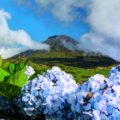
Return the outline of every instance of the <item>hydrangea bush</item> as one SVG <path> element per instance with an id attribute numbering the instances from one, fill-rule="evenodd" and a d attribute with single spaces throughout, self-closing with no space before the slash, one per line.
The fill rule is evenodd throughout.
<path id="1" fill-rule="evenodd" d="M 22 94 L 20 98 L 18 100 L 17 98 L 17 103 L 18 107 L 23 111 L 21 111 L 25 116 L 25 114 L 34 118 L 39 116 L 43 114 L 49 117 L 54 117 L 60 120 L 63 120 L 68 117 L 68 115 L 71 111 L 71 110 L 67 102 L 67 101 L 69 94 L 72 94 L 78 86 L 71 75 L 66 73 L 63 71 L 58 67 L 53 67 L 52 69 L 47 71 L 44 75 L 38 75 L 38 77 L 32 80 L 25 85 L 22 90 Z"/>
<path id="2" fill-rule="evenodd" d="M 70 96 L 70 97 L 68 100 L 71 105 L 71 108 L 73 112 L 78 114 L 78 116 L 83 115 L 81 114 L 85 113 L 90 116 L 92 120 L 119 120 L 120 118 L 120 66 L 113 68 L 110 72 L 110 77 L 108 78 L 103 77 L 105 76 L 100 75 L 96 75 L 93 77 L 92 77 L 86 82 L 77 88 L 75 94 Z"/>
<path id="3" fill-rule="evenodd" d="M 112 69 L 108 78 L 106 78 L 102 75 L 97 74 L 97 75 L 90 77 L 86 82 L 81 85 L 78 85 L 73 78 L 71 74 L 68 74 L 63 71 L 58 67 L 54 67 L 50 70 L 49 70 L 42 75 L 38 75 L 37 77 L 32 80 L 28 81 L 22 88 L 21 96 L 20 94 L 14 101 L 16 102 L 14 102 L 17 107 L 17 111 L 23 115 L 24 116 L 28 116 L 33 119 L 36 119 L 43 115 L 47 118 L 45 119 L 56 120 L 109 120 L 119 120 L 120 118 L 120 64 L 119 66 L 112 68 Z M 4 110 L 3 108 L 5 107 L 5 111 L 9 109 L 10 109 L 11 105 L 4 97 L 0 97 L 0 110 Z M 25 72 L 29 79 L 35 72 L 32 67 L 28 66 L 26 71 Z"/>

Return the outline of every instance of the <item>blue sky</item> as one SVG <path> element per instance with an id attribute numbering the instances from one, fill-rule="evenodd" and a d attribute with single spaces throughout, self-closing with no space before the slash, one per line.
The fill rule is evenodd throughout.
<path id="1" fill-rule="evenodd" d="M 47 12 L 39 16 L 37 15 L 31 10 L 26 7 L 14 5 L 16 4 L 12 1 L 14 0 L 1 0 L 0 7 L 0 8 L 5 10 L 6 11 L 11 14 L 12 18 L 8 21 L 9 27 L 13 30 L 23 29 L 30 35 L 33 40 L 40 41 L 46 40 L 49 36 L 63 34 L 68 35 L 76 39 L 76 40 L 80 40 L 80 36 L 85 33 L 89 31 L 89 27 L 79 19 L 77 20 L 72 21 L 74 22 L 67 23 L 67 25 L 55 18 L 51 13 Z"/>

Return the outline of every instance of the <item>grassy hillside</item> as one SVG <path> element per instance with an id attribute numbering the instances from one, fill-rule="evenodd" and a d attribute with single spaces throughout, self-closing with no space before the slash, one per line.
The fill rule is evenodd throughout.
<path id="1" fill-rule="evenodd" d="M 117 65 L 118 64 L 113 62 L 113 63 L 108 60 L 104 59 L 106 58 L 99 60 L 101 59 L 97 60 L 92 58 L 88 60 L 88 58 L 86 61 L 82 59 L 81 60 L 79 59 L 74 58 L 72 59 L 65 59 L 67 58 L 59 59 L 44 59 L 46 58 L 42 59 L 39 58 L 33 59 L 33 57 L 29 58 L 29 60 L 28 65 L 33 66 L 31 67 L 35 67 L 34 68 L 38 74 L 42 74 L 43 73 L 47 70 L 51 68 L 53 66 L 57 66 L 61 67 L 61 69 L 73 75 L 75 80 L 79 83 L 83 83 L 85 81 L 91 76 L 97 74 L 102 74 L 106 76 L 107 78 L 109 74 L 109 72 L 112 67 Z M 16 62 L 20 60 L 26 61 L 25 60 L 27 59 L 23 58 L 20 58 L 16 60 L 14 59 L 4 61 L 3 67 L 6 67 L 9 62 Z"/>

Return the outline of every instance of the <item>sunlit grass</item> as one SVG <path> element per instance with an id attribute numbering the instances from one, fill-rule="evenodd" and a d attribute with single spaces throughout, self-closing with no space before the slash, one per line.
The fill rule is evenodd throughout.
<path id="1" fill-rule="evenodd" d="M 105 76 L 106 77 L 110 76 L 109 75 L 109 72 L 113 66 L 105 67 L 101 67 L 93 68 L 89 69 L 91 68 L 87 69 L 88 68 L 81 68 L 77 67 L 67 66 L 60 64 L 56 65 L 62 68 L 62 70 L 63 70 L 68 73 L 72 74 L 74 78 L 78 83 L 82 83 L 86 81 L 86 79 L 87 81 L 89 77 L 94 75 L 97 74 L 101 74 Z"/>

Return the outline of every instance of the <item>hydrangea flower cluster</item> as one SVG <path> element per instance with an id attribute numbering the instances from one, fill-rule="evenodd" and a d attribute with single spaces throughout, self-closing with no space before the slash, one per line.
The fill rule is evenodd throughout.
<path id="1" fill-rule="evenodd" d="M 32 80 L 25 85 L 22 90 L 22 94 L 18 100 L 17 98 L 17 103 L 18 107 L 23 111 L 20 111 L 24 114 L 25 114 L 34 118 L 38 116 L 43 114 L 49 117 L 56 117 L 57 119 L 58 120 L 63 120 L 70 116 L 67 115 L 71 113 L 71 111 L 70 107 L 67 102 L 67 101 L 69 94 L 72 94 L 78 86 L 74 80 L 73 79 L 72 75 L 68 74 L 63 71 L 58 67 L 54 67 L 50 70 L 49 70 L 44 74 L 39 76 L 33 80 Z"/>
<path id="2" fill-rule="evenodd" d="M 119 120 L 120 118 L 120 66 L 119 66 L 115 68 L 114 68 L 110 71 L 110 75 L 108 79 L 101 75 L 96 75 L 93 77 L 92 77 L 86 82 L 77 88 L 75 94 L 70 96 L 68 100 L 68 101 L 71 105 L 71 109 L 73 112 L 74 113 L 78 115 L 74 117 L 80 116 L 85 113 L 93 120 Z M 75 119 L 77 119 L 76 117 Z"/>
<path id="3" fill-rule="evenodd" d="M 74 77 L 70 74 L 68 74 L 63 71 L 62 72 L 60 68 L 55 66 L 56 67 L 54 67 L 50 70 L 49 70 L 43 75 L 48 79 L 46 80 L 50 81 L 59 88 L 62 88 L 62 96 L 67 97 L 65 98 L 69 97 L 67 95 L 73 92 L 74 90 L 75 92 L 75 90 L 78 86 L 73 78 Z"/>
<path id="4" fill-rule="evenodd" d="M 31 66 L 27 66 L 27 69 L 25 73 L 28 77 L 29 78 L 31 76 L 36 72 L 34 70 Z"/>

